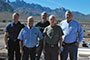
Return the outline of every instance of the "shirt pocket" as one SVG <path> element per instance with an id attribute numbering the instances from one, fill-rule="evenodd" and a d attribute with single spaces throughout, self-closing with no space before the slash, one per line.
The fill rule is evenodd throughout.
<path id="1" fill-rule="evenodd" d="M 28 39 L 30 36 L 30 32 L 24 32 L 23 37 L 25 38 L 23 39 Z"/>
<path id="2" fill-rule="evenodd" d="M 73 26 L 72 25 L 69 29 L 70 33 L 74 33 L 77 32 L 77 27 Z"/>
<path id="3" fill-rule="evenodd" d="M 36 38 L 38 35 L 38 33 L 36 32 L 34 32 L 32 33 L 34 38 Z"/>

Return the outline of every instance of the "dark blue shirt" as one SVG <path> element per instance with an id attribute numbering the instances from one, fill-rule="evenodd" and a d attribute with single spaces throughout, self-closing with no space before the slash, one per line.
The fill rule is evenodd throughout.
<path id="1" fill-rule="evenodd" d="M 19 22 L 16 24 L 13 22 L 9 22 L 11 23 L 8 23 L 5 29 L 5 32 L 8 32 L 9 36 L 8 36 L 10 40 L 14 40 L 17 39 L 18 35 L 20 31 L 24 26 L 24 25 Z"/>

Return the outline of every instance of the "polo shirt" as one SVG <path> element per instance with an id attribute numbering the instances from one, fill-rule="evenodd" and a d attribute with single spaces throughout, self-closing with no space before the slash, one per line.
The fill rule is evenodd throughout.
<path id="1" fill-rule="evenodd" d="M 44 33 L 43 31 L 45 38 L 46 36 L 45 43 L 50 44 L 58 44 L 59 40 L 60 40 L 60 36 L 64 35 L 63 34 L 63 32 L 61 28 L 62 27 L 56 26 L 58 25 L 53 26 L 53 27 L 49 25 L 50 26 L 48 26 L 44 29 Z"/>
<path id="2" fill-rule="evenodd" d="M 39 21 L 41 22 L 38 22 L 34 25 L 39 28 L 42 33 L 43 33 L 45 27 L 46 27 L 51 24 L 48 22 L 50 21 L 46 21 L 44 24 L 43 21 Z"/>
<path id="3" fill-rule="evenodd" d="M 5 30 L 5 32 L 8 32 L 9 36 L 7 37 L 11 40 L 13 40 L 17 39 L 19 33 L 24 26 L 25 25 L 19 22 L 16 24 L 13 22 L 11 22 L 7 24 Z"/>

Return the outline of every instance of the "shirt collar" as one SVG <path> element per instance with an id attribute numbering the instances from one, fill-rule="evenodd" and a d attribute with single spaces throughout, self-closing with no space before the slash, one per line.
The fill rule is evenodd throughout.
<path id="1" fill-rule="evenodd" d="M 42 23 L 44 23 L 42 19 L 41 22 Z M 46 19 L 46 21 L 45 24 L 47 21 Z"/>
<path id="2" fill-rule="evenodd" d="M 68 23 L 70 23 L 74 20 L 72 20 Z M 68 24 L 67 20 L 66 21 Z"/>
<path id="3" fill-rule="evenodd" d="M 13 25 L 14 25 L 20 24 L 19 20 L 17 24 L 15 24 L 13 21 Z"/>
<path id="4" fill-rule="evenodd" d="M 30 28 L 27 24 L 27 28 L 30 29 Z M 33 29 L 34 26 L 33 25 L 31 29 Z"/>

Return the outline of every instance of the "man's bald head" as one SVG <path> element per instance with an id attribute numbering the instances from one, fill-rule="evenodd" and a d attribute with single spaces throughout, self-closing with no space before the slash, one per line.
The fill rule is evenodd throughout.
<path id="1" fill-rule="evenodd" d="M 34 21 L 33 16 L 29 16 L 27 19 L 27 25 L 30 27 L 32 27 L 34 23 Z"/>
<path id="2" fill-rule="evenodd" d="M 45 11 L 41 13 L 41 19 L 44 21 L 42 22 L 46 22 L 47 18 L 47 13 Z"/>

